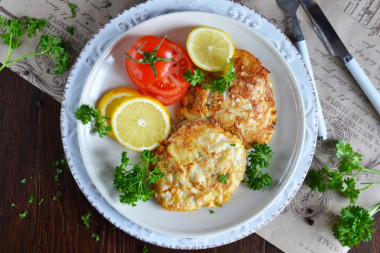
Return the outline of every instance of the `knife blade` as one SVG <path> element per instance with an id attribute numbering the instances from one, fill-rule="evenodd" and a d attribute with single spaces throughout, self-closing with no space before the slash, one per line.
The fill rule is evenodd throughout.
<path id="1" fill-rule="evenodd" d="M 321 9 L 318 4 L 315 0 L 299 0 L 300 3 L 307 15 L 311 21 L 316 32 L 327 49 L 331 55 L 340 57 L 344 62 L 346 66 L 367 97 L 374 107 L 380 116 L 380 95 L 377 89 L 376 89 L 363 70 L 354 58 L 349 52 Z"/>

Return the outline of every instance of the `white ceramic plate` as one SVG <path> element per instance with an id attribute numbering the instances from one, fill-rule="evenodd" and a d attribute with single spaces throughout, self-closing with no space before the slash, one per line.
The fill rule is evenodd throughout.
<path id="1" fill-rule="evenodd" d="M 86 47 L 79 58 L 69 78 L 62 108 L 62 134 L 65 151 L 75 179 L 89 200 L 103 215 L 120 228 L 141 239 L 163 246 L 177 248 L 202 248 L 224 244 L 245 236 L 255 231 L 277 215 L 293 196 L 304 178 L 312 157 L 309 152 L 314 150 L 316 132 L 315 113 L 315 98 L 309 83 L 309 79 L 294 47 L 290 47 L 290 53 L 279 50 L 275 43 L 250 27 L 230 18 L 215 14 L 196 12 L 183 12 L 164 15 L 150 19 L 114 37 L 105 37 L 108 24 Z M 125 71 L 125 58 L 124 54 L 138 37 L 148 34 L 161 36 L 166 35 L 172 40 L 184 46 L 188 33 L 195 27 L 205 25 L 221 28 L 231 36 L 236 47 L 249 51 L 262 61 L 264 66 L 271 71 L 270 77 L 272 81 L 278 117 L 275 133 L 270 145 L 275 153 L 268 171 L 275 181 L 270 188 L 256 192 L 248 189 L 244 183 L 240 185 L 229 203 L 220 208 L 215 209 L 216 213 L 211 216 L 207 208 L 203 208 L 198 211 L 184 213 L 164 211 L 153 198 L 147 203 L 140 202 L 135 208 L 118 203 L 118 193 L 113 185 L 114 168 L 120 163 L 121 151 L 126 150 L 109 137 L 101 139 L 87 127 L 77 123 L 73 115 L 76 108 L 82 104 L 94 105 L 105 92 L 115 87 L 126 86 L 133 87 Z M 128 151 L 131 160 L 138 159 L 139 153 Z M 301 68 L 295 70 L 290 62 L 297 61 Z M 120 27 L 121 18 L 117 17 L 113 22 Z M 171 106 L 169 110 L 173 118 L 176 106 Z M 304 103 L 306 84 L 307 98 L 314 101 Z M 307 154 L 302 148 L 307 144 Z M 71 85 L 76 82 L 80 88 Z M 311 118 L 312 124 L 305 124 Z M 79 150 L 82 155 L 75 154 Z"/>

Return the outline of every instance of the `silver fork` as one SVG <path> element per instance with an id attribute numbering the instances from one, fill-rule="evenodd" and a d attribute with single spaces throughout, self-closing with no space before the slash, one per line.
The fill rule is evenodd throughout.
<path id="1" fill-rule="evenodd" d="M 323 116 L 322 109 L 320 103 L 318 94 L 315 83 L 313 72 L 307 47 L 306 43 L 299 24 L 297 18 L 296 13 L 300 4 L 299 4 L 298 0 L 276 0 L 281 8 L 290 15 L 292 22 L 292 26 L 295 43 L 295 45 L 298 49 L 301 55 L 304 60 L 308 70 L 311 77 L 313 86 L 316 93 L 317 104 L 318 114 L 318 139 L 324 140 L 327 139 L 327 132 L 325 122 Z"/>

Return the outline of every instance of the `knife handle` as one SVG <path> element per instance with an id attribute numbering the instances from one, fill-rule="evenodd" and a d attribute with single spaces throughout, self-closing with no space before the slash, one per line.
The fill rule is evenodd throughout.
<path id="1" fill-rule="evenodd" d="M 307 47 L 305 40 L 301 40 L 301 41 L 294 42 L 299 51 L 305 63 L 311 78 L 313 86 L 315 91 L 317 103 L 318 121 L 318 139 L 322 140 L 326 140 L 327 138 L 327 131 L 320 102 L 314 78 L 313 72 Z"/>
<path id="2" fill-rule="evenodd" d="M 356 60 L 352 57 L 349 61 L 345 63 L 348 69 L 361 88 L 368 98 L 380 116 L 380 95 L 378 91 L 374 86 Z"/>

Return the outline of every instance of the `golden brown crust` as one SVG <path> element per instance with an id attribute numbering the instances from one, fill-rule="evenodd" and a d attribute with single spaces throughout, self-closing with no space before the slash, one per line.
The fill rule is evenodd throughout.
<path id="1" fill-rule="evenodd" d="M 232 85 L 225 94 L 213 93 L 209 90 L 204 90 L 200 85 L 189 87 L 188 91 L 181 101 L 181 106 L 177 112 L 178 119 L 194 121 L 207 118 L 209 121 L 217 123 L 226 130 L 230 131 L 240 137 L 247 148 L 251 147 L 252 143 L 256 142 L 262 144 L 270 141 L 274 131 L 274 126 L 276 122 L 276 115 L 275 104 L 273 98 L 273 94 L 268 77 L 269 71 L 261 65 L 261 62 L 250 53 L 244 50 L 235 50 L 233 61 L 237 78 L 234 81 Z"/>
<path id="2" fill-rule="evenodd" d="M 152 166 L 159 166 L 161 170 L 165 172 L 165 176 L 153 184 L 154 195 L 158 202 L 164 209 L 172 211 L 190 211 L 199 209 L 201 207 L 213 207 L 220 206 L 229 201 L 232 195 L 244 177 L 246 162 L 246 151 L 239 138 L 218 126 L 205 121 L 196 121 L 196 122 L 184 125 L 167 140 L 162 141 L 159 146 L 154 152 L 157 157 L 158 162 Z M 219 176 L 223 174 L 228 176 L 225 184 L 218 180 Z"/>

